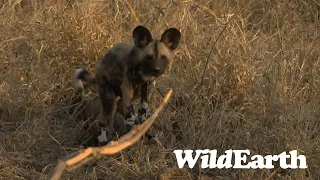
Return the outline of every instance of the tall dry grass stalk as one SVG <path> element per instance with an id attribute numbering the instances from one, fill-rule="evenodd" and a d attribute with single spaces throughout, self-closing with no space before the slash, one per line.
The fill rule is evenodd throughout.
<path id="1" fill-rule="evenodd" d="M 87 68 L 93 75 L 96 62 L 113 45 L 120 42 L 132 42 L 131 34 L 134 27 L 140 24 L 147 26 L 158 37 L 167 27 L 176 27 L 182 31 L 182 42 L 176 53 L 172 69 L 156 83 L 158 88 L 164 92 L 169 88 L 173 88 L 175 92 L 169 107 L 156 123 L 152 131 L 156 138 L 150 142 L 141 142 L 119 155 L 98 160 L 95 167 L 82 168 L 70 174 L 65 174 L 63 178 L 86 179 L 153 179 L 157 176 L 161 179 L 197 179 L 213 177 L 215 179 L 263 179 L 270 176 L 282 179 L 320 179 L 320 57 L 320 23 L 320 4 L 314 0 L 299 1 L 295 0 L 274 1 L 270 0 L 259 1 L 247 0 L 240 1 L 178 0 L 167 1 L 125 0 L 100 1 L 48 0 L 26 1 L 14 0 L 1 1 L 0 12 L 0 179 L 44 179 L 53 169 L 58 158 L 79 149 L 77 137 L 81 131 L 81 119 L 72 116 L 75 107 L 76 97 L 72 83 L 72 74 L 76 67 Z M 216 149 L 221 152 L 228 149 L 249 149 L 255 154 L 267 155 L 295 149 L 307 156 L 308 170 L 251 170 L 219 169 L 207 170 L 178 168 L 172 150 L 177 149 Z M 232 19 L 224 31 L 214 47 L 200 88 L 196 88 L 200 83 L 209 51 L 231 17 Z M 163 97 L 155 90 L 150 101 L 154 108 Z"/>

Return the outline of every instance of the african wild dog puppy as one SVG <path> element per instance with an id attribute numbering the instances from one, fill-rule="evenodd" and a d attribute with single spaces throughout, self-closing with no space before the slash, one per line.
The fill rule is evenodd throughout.
<path id="1" fill-rule="evenodd" d="M 133 107 L 132 101 L 140 96 L 141 102 L 141 108 L 137 111 L 141 114 L 146 113 L 148 109 L 147 98 L 148 100 L 148 89 L 152 81 L 156 78 L 164 74 L 172 60 L 172 52 L 177 48 L 181 38 L 180 32 L 175 28 L 167 29 L 162 35 L 160 40 L 154 39 L 148 29 L 142 26 L 137 26 L 133 31 L 134 45 L 121 43 L 113 47 L 96 66 L 96 77 L 91 77 L 86 70 L 78 69 L 76 71 L 76 75 L 78 86 L 82 87 L 81 80 L 98 85 L 99 96 L 102 107 L 101 118 L 96 125 L 96 130 L 93 134 L 97 142 L 104 144 L 113 138 L 115 132 L 114 125 L 114 111 L 117 107 L 117 111 L 125 116 L 127 124 L 135 120 L 136 114 Z M 105 127 L 108 132 L 108 136 L 101 140 L 101 136 L 106 134 Z M 116 96 L 122 97 L 118 104 L 115 100 Z"/>

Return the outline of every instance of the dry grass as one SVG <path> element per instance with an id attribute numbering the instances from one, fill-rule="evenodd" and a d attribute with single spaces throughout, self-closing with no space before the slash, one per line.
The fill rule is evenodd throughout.
<path id="1" fill-rule="evenodd" d="M 93 73 L 96 62 L 113 45 L 120 42 L 132 42 L 131 32 L 136 25 L 142 24 L 150 28 L 152 33 L 158 36 L 168 27 L 178 27 L 182 33 L 182 42 L 175 56 L 175 61 L 170 72 L 159 80 L 157 85 L 164 92 L 170 87 L 174 89 L 174 96 L 168 109 L 156 122 L 153 131 L 158 142 L 140 142 L 119 155 L 104 158 L 98 161 L 94 167 L 83 167 L 74 172 L 65 174 L 63 178 L 84 179 L 156 179 L 197 179 L 214 177 L 214 179 L 263 179 L 269 177 L 275 170 L 246 170 L 226 169 L 220 170 L 178 169 L 172 149 L 205 149 L 217 149 L 221 152 L 228 149 L 250 149 L 253 154 L 274 154 L 295 149 L 307 156 L 308 169 L 281 171 L 275 173 L 278 179 L 320 179 L 320 173 L 320 40 L 320 4 L 316 0 L 244 1 L 177 0 L 167 1 L 126 0 L 98 1 L 68 1 L 40 0 L 29 3 L 27 1 L 11 0 L 1 1 L 0 18 L 0 147 L 0 179 L 44 179 L 53 169 L 58 159 L 73 151 L 78 150 L 77 137 L 81 129 L 81 119 L 72 118 L 75 95 L 71 78 L 76 67 L 83 67 Z M 232 15 L 234 16 L 213 49 L 203 84 L 198 88 L 209 51 Z M 157 106 L 162 97 L 155 90 L 151 100 L 153 108 Z"/>

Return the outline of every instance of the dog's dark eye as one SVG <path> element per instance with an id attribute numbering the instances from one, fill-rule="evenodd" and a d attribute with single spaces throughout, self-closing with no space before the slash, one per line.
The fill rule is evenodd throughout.
<path id="1" fill-rule="evenodd" d="M 167 58 L 167 56 L 163 55 L 161 55 L 161 59 L 164 60 L 168 59 Z"/>
<path id="2" fill-rule="evenodd" d="M 147 61 L 148 60 L 152 60 L 153 58 L 153 56 L 149 54 L 149 55 L 146 56 Z"/>

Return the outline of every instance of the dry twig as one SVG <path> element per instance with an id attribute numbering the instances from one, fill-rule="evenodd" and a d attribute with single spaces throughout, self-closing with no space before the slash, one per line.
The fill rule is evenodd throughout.
<path id="1" fill-rule="evenodd" d="M 51 180 L 57 180 L 61 177 L 64 170 L 71 171 L 76 169 L 94 158 L 98 158 L 102 155 L 111 155 L 121 151 L 130 146 L 139 140 L 147 131 L 149 129 L 156 118 L 163 109 L 165 105 L 168 101 L 172 94 L 172 90 L 171 88 L 162 101 L 159 106 L 149 118 L 143 124 L 136 126 L 128 133 L 122 137 L 117 141 L 112 141 L 108 144 L 102 147 L 90 147 L 84 150 L 78 151 L 66 156 L 63 160 L 59 160 L 59 162 L 55 168 L 53 172 L 48 179 Z"/>
<path id="2" fill-rule="evenodd" d="M 224 27 L 218 36 L 213 45 L 212 45 L 208 55 L 206 59 L 206 63 L 205 63 L 203 72 L 201 78 L 201 80 L 197 88 L 195 89 L 198 90 L 203 84 L 204 78 L 208 67 L 211 55 L 218 41 L 222 36 L 222 35 L 235 16 L 239 14 L 241 12 L 253 2 L 255 1 L 251 1 L 246 5 L 244 6 L 237 12 L 232 16 L 231 17 L 225 25 Z"/>

